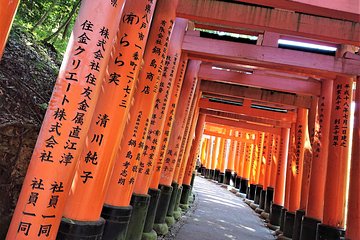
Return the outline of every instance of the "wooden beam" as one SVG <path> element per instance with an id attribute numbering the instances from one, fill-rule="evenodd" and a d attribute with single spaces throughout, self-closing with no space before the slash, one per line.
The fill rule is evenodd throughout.
<path id="1" fill-rule="evenodd" d="M 253 131 L 258 131 L 271 133 L 276 134 L 280 134 L 281 132 L 281 128 L 273 127 L 266 126 L 249 123 L 232 119 L 224 118 L 212 115 L 208 115 L 207 114 L 205 122 L 224 126 L 229 126 L 231 127 L 245 129 Z"/>
<path id="2" fill-rule="evenodd" d="M 290 122 L 295 123 L 296 121 L 296 113 L 292 112 L 288 112 L 286 113 L 263 110 L 250 107 L 251 103 L 249 103 L 249 106 L 244 106 L 246 105 L 240 106 L 217 102 L 213 102 L 208 99 L 204 98 L 202 98 L 199 103 L 199 108 L 206 109 L 214 110 L 216 111 L 233 113 L 241 115 L 247 115 L 258 118 L 265 119 L 279 120 L 285 122 Z"/>
<path id="3" fill-rule="evenodd" d="M 237 141 L 241 141 L 241 142 L 253 144 L 254 142 L 254 140 L 248 139 L 245 138 L 247 137 L 241 137 L 229 136 L 231 135 L 221 133 L 214 131 L 207 130 L 205 129 L 203 133 L 204 134 L 208 135 L 222 138 L 229 139 Z M 240 132 L 241 130 L 246 132 L 246 130 L 244 129 L 238 129 Z"/>
<path id="4" fill-rule="evenodd" d="M 360 75 L 360 61 L 349 59 L 339 58 L 318 54 L 292 50 L 256 45 L 225 41 L 199 37 L 193 34 L 187 33 L 184 39 L 182 48 L 184 52 L 189 53 L 189 58 L 194 58 L 202 60 L 206 62 L 212 61 L 227 62 L 231 62 L 239 64 L 257 66 L 289 72 L 301 73 L 313 75 L 315 74 L 324 77 L 334 78 L 338 75 L 352 76 L 356 75 Z"/>
<path id="5" fill-rule="evenodd" d="M 312 97 L 308 96 L 303 96 L 289 93 L 277 92 L 269 90 L 261 89 L 229 84 L 222 83 L 209 81 L 201 81 L 200 88 L 204 95 L 207 93 L 221 95 L 240 98 L 244 98 L 279 104 L 307 108 L 311 108 Z"/>
<path id="6" fill-rule="evenodd" d="M 266 119 L 256 117 L 245 115 L 241 115 L 233 113 L 224 112 L 206 109 L 200 109 L 200 113 L 206 114 L 208 115 L 215 116 L 226 119 L 235 120 L 236 122 L 236 120 L 244 122 L 267 127 L 281 127 L 289 128 L 291 127 L 291 123 L 278 120 Z"/>
<path id="7" fill-rule="evenodd" d="M 359 4 L 358 0 L 334 0 L 330 1 L 318 0 L 264 0 L 237 0 L 235 1 L 266 6 L 276 8 L 289 10 L 313 15 L 346 20 L 357 22 L 360 18 L 360 11 Z"/>
<path id="8" fill-rule="evenodd" d="M 267 7 L 213 0 L 180 0 L 177 9 L 177 16 L 200 22 L 211 23 L 226 26 L 231 26 L 235 28 L 243 28 L 277 32 L 283 34 L 293 35 L 338 43 L 343 44 L 360 45 L 360 25 L 359 21 L 351 21 L 318 16 L 290 11 L 285 11 L 281 9 L 274 9 Z"/>
<path id="9" fill-rule="evenodd" d="M 265 89 L 293 93 L 302 95 L 306 95 L 319 96 L 321 91 L 321 82 L 313 80 L 308 80 L 294 77 L 294 78 L 273 74 L 274 75 L 258 73 L 255 70 L 253 74 L 248 74 L 237 71 L 226 71 L 212 68 L 212 65 L 208 64 L 202 64 L 199 71 L 198 78 L 211 81 L 221 82 L 252 87 Z"/>

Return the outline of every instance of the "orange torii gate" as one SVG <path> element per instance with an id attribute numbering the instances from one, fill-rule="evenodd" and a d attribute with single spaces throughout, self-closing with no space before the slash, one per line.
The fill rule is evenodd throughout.
<path id="1" fill-rule="evenodd" d="M 8 1 L 10 0 L 1 0 L 0 3 L 1 8 L 0 9 L 0 60 L 1 60 L 5 47 L 12 23 L 15 17 L 16 12 L 20 2 L 20 0 Z"/>
<path id="2" fill-rule="evenodd" d="M 74 41 L 69 43 L 51 99 L 23 185 L 7 236 L 8 239 L 24 238 L 35 239 L 39 237 L 55 239 L 75 171 L 86 137 L 101 88 L 101 81 L 104 79 L 112 47 L 120 21 L 122 4 L 114 5 L 110 2 L 106 4 L 87 0 L 82 3 L 73 31 Z M 101 142 L 100 136 L 94 136 L 89 141 Z M 98 45 L 98 41 L 103 41 L 104 45 Z M 84 174 L 83 181 L 88 175 Z M 101 224 L 105 222 L 100 220 Z"/>

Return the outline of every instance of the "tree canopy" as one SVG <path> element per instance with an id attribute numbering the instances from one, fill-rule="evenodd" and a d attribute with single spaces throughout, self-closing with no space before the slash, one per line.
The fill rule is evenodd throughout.
<path id="1" fill-rule="evenodd" d="M 17 15 L 15 19 L 15 25 L 16 25 L 33 34 L 38 41 L 42 41 L 49 44 L 52 44 L 59 53 L 63 53 L 65 51 L 68 39 L 70 35 L 77 13 L 81 0 L 22 0 L 19 7 Z"/>

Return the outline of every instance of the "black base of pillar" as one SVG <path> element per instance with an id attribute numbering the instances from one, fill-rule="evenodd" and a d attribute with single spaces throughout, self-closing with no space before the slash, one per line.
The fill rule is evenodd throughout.
<path id="1" fill-rule="evenodd" d="M 195 170 L 199 173 L 203 172 L 202 171 L 202 168 L 204 167 L 201 166 L 199 167 Z"/>
<path id="2" fill-rule="evenodd" d="M 210 169 L 206 169 L 205 172 L 205 178 L 209 179 L 210 177 L 210 172 L 211 170 Z"/>
<path id="3" fill-rule="evenodd" d="M 274 189 L 275 188 L 269 187 L 266 189 L 265 202 L 264 210 L 266 213 L 270 213 L 271 204 L 273 200 L 274 193 Z"/>
<path id="4" fill-rule="evenodd" d="M 215 172 L 216 171 L 212 169 L 210 170 L 209 179 L 214 179 Z"/>
<path id="5" fill-rule="evenodd" d="M 294 240 L 298 240 L 300 239 L 301 225 L 302 219 L 305 214 L 305 211 L 303 210 L 297 210 L 295 214 L 295 219 L 293 232 L 292 239 Z"/>
<path id="6" fill-rule="evenodd" d="M 230 182 L 230 186 L 235 187 L 236 183 L 237 172 L 236 174 L 236 172 L 232 172 L 231 175 Z"/>
<path id="7" fill-rule="evenodd" d="M 221 170 L 215 169 L 214 176 L 214 178 L 213 179 L 217 181 L 219 177 L 220 171 Z"/>
<path id="8" fill-rule="evenodd" d="M 287 210 L 286 208 L 282 208 L 281 212 L 281 216 L 280 219 L 281 217 L 280 224 L 280 231 L 283 232 L 285 223 L 285 217 Z"/>
<path id="9" fill-rule="evenodd" d="M 159 188 L 161 192 L 160 195 L 158 205 L 156 212 L 155 219 L 155 224 L 161 224 L 165 223 L 165 219 L 169 205 L 173 190 L 173 187 L 164 185 L 159 185 Z"/>
<path id="10" fill-rule="evenodd" d="M 220 172 L 219 174 L 218 181 L 220 183 L 224 183 L 225 173 Z"/>
<path id="11" fill-rule="evenodd" d="M 59 230 L 58 229 L 57 239 L 66 240 L 75 240 L 79 239 L 92 240 L 98 240 L 102 239 L 103 232 L 105 224 L 105 220 L 101 217 L 98 221 L 90 222 L 77 221 L 65 218 L 62 218 Z"/>
<path id="12" fill-rule="evenodd" d="M 246 198 L 250 200 L 254 200 L 255 196 L 256 186 L 255 184 L 250 184 L 250 188 L 249 186 Z"/>
<path id="13" fill-rule="evenodd" d="M 281 213 L 283 208 L 284 207 L 276 204 L 272 204 L 271 210 L 270 213 L 270 224 L 276 226 L 280 226 L 281 222 Z"/>
<path id="14" fill-rule="evenodd" d="M 254 202 L 255 204 L 259 204 L 260 202 L 260 195 L 263 188 L 263 186 L 259 184 L 257 186 L 256 184 L 255 195 Z"/>
<path id="15" fill-rule="evenodd" d="M 172 217 L 173 215 L 174 210 L 175 208 L 177 197 L 178 192 L 179 188 L 178 183 L 174 182 L 172 184 L 173 189 L 170 200 L 168 210 L 167 208 L 167 212 L 166 216 Z"/>
<path id="16" fill-rule="evenodd" d="M 322 222 L 316 219 L 304 216 L 302 221 L 300 237 L 300 240 L 303 240 L 316 239 L 316 237 L 317 225 Z"/>
<path id="17" fill-rule="evenodd" d="M 240 193 L 246 194 L 247 192 L 248 184 L 249 180 L 244 178 L 242 178 L 241 181 L 240 186 L 240 190 L 239 188 Z"/>
<path id="18" fill-rule="evenodd" d="M 180 200 L 180 204 L 187 205 L 188 205 L 189 202 L 189 198 L 191 194 L 192 187 L 188 185 L 183 184 L 182 186 L 183 187 L 182 192 L 182 194 Z"/>
<path id="19" fill-rule="evenodd" d="M 155 219 L 156 210 L 158 206 L 158 203 L 161 191 L 158 189 L 149 188 L 148 194 L 150 195 L 150 200 L 149 207 L 148 209 L 143 232 L 145 233 L 149 233 L 152 232 Z"/>
<path id="20" fill-rule="evenodd" d="M 106 221 L 103 234 L 103 238 L 102 239 L 106 240 L 115 239 L 120 240 L 124 240 L 126 236 L 130 219 L 132 211 L 132 206 L 120 207 L 113 206 L 109 205 L 104 205 L 102 211 L 101 215 Z"/>
<path id="21" fill-rule="evenodd" d="M 126 236 L 126 240 L 141 240 L 142 234 L 144 229 L 145 221 L 150 201 L 150 195 L 146 195 L 138 194 L 133 193 L 130 204 L 133 208 Z"/>
<path id="22" fill-rule="evenodd" d="M 235 182 L 235 187 L 236 189 L 240 189 L 241 179 L 243 179 L 239 176 L 237 176 Z"/>
<path id="23" fill-rule="evenodd" d="M 206 175 L 206 169 L 207 168 L 203 167 L 201 169 L 201 175 L 205 177 Z"/>
<path id="24" fill-rule="evenodd" d="M 190 185 L 193 186 L 194 185 L 195 175 L 196 177 L 195 171 L 194 173 L 193 171 L 191 180 Z"/>
<path id="25" fill-rule="evenodd" d="M 224 184 L 229 185 L 230 185 L 231 175 L 231 170 L 227 169 L 225 170 L 224 183 Z"/>
<path id="26" fill-rule="evenodd" d="M 178 189 L 178 190 L 176 198 L 176 202 L 175 204 L 174 211 L 179 211 L 180 209 L 180 202 L 183 190 L 183 186 L 180 186 Z"/>
<path id="27" fill-rule="evenodd" d="M 283 233 L 285 237 L 292 238 L 294 226 L 295 218 L 295 213 L 290 212 L 286 212 L 285 214 L 284 225 Z"/>
<path id="28" fill-rule="evenodd" d="M 264 210 L 265 204 L 265 202 L 266 190 L 262 189 L 264 190 L 261 190 L 260 197 L 259 205 L 259 209 L 260 209 Z"/>
<path id="29" fill-rule="evenodd" d="M 341 228 L 338 228 L 330 226 L 323 224 L 319 224 L 317 228 L 317 231 L 316 240 L 334 240 L 345 239 L 345 230 Z"/>

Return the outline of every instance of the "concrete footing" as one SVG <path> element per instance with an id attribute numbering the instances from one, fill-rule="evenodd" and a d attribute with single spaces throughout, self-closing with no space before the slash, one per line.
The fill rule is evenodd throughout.
<path id="1" fill-rule="evenodd" d="M 297 210 L 295 214 L 295 218 L 293 232 L 292 239 L 295 240 L 299 240 L 300 238 L 301 229 L 301 225 L 302 219 L 305 214 L 305 211 L 303 210 Z"/>
<path id="2" fill-rule="evenodd" d="M 301 240 L 316 239 L 316 237 L 317 225 L 321 223 L 321 221 L 317 219 L 306 217 L 308 216 L 304 216 L 302 222 L 301 230 L 300 234 L 300 238 Z"/>
<path id="3" fill-rule="evenodd" d="M 295 218 L 295 213 L 290 212 L 286 212 L 285 214 L 284 225 L 283 234 L 285 237 L 292 238 L 294 226 Z"/>
<path id="4" fill-rule="evenodd" d="M 230 169 L 226 169 L 225 172 L 224 177 L 224 181 L 223 183 L 227 185 L 230 185 L 231 177 L 231 171 Z"/>
<path id="5" fill-rule="evenodd" d="M 158 235 L 164 235 L 168 233 L 168 226 L 165 221 L 166 216 L 170 201 L 172 194 L 173 189 L 171 186 L 159 185 L 159 188 L 161 192 L 160 195 L 154 223 L 154 229 Z"/>
<path id="6" fill-rule="evenodd" d="M 61 221 L 60 227 L 57 235 L 57 239 L 61 239 L 74 240 L 81 239 L 94 240 L 101 239 L 102 237 L 105 224 L 105 219 L 101 218 L 97 221 L 91 222 L 77 221 L 66 218 L 63 218 Z"/>
<path id="7" fill-rule="evenodd" d="M 116 239 L 121 240 L 125 239 L 127 232 L 130 219 L 132 211 L 132 206 L 120 207 L 112 206 L 108 205 L 104 205 L 102 211 L 101 215 L 106 221 L 103 234 L 103 239 Z"/>
<path id="8" fill-rule="evenodd" d="M 265 199 L 265 203 L 264 210 L 266 213 L 270 213 L 271 204 L 273 200 L 274 192 L 274 188 L 270 187 L 269 186 L 266 190 Z"/>
<path id="9" fill-rule="evenodd" d="M 317 234 L 316 239 L 320 240 L 324 239 L 328 240 L 332 240 L 345 239 L 345 230 L 342 228 L 338 228 L 330 226 L 323 224 L 319 224 L 317 228 Z"/>
<path id="10" fill-rule="evenodd" d="M 276 204 L 272 204 L 271 210 L 270 213 L 269 222 L 271 225 L 278 226 L 280 227 L 281 221 L 281 213 L 283 208 L 284 207 Z"/>
<path id="11" fill-rule="evenodd" d="M 145 221 L 150 201 L 150 195 L 135 194 L 135 192 L 132 196 L 130 204 L 133 207 L 132 212 L 129 223 L 128 230 L 126 236 L 126 240 L 141 240 L 141 237 L 144 229 Z"/>
<path id="12" fill-rule="evenodd" d="M 150 202 L 146 217 L 145 222 L 142 239 L 149 239 L 149 240 L 153 239 L 153 235 L 155 234 L 155 239 L 157 238 L 157 234 L 156 233 L 153 229 L 155 218 L 156 212 L 158 205 L 160 195 L 161 191 L 158 189 L 149 188 L 148 194 L 150 195 Z"/>

